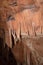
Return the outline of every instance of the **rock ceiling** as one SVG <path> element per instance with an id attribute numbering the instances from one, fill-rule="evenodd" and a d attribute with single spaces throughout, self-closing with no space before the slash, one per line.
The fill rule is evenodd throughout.
<path id="1" fill-rule="evenodd" d="M 0 21 L 4 21 L 8 22 L 9 25 L 10 23 L 9 27 L 10 27 L 17 31 L 17 34 L 20 29 L 20 24 L 21 26 L 21 28 L 22 32 L 26 32 L 27 33 L 28 29 L 32 34 L 33 28 L 33 27 L 37 28 L 35 29 L 39 31 L 38 32 L 40 31 L 40 26 L 43 26 L 42 24 L 43 22 L 43 1 L 41 0 L 42 1 L 38 0 L 34 1 L 36 0 L 1 0 L 0 3 Z"/>

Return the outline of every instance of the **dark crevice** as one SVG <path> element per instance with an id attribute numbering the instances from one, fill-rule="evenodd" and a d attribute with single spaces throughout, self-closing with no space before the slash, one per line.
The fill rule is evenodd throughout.
<path id="1" fill-rule="evenodd" d="M 4 39 L 0 38 L 0 65 L 17 65 L 17 62 L 14 56 L 13 55 L 13 54 L 10 48 L 5 44 L 5 48 L 3 45 L 3 40 Z"/>
<path id="2" fill-rule="evenodd" d="M 14 38 L 12 34 L 11 33 L 12 44 L 12 49 L 13 47 L 14 46 L 15 46 L 14 42 Z"/>
<path id="3" fill-rule="evenodd" d="M 16 19 L 11 15 L 9 15 L 7 19 L 7 21 L 14 20 Z"/>
<path id="4" fill-rule="evenodd" d="M 13 2 L 13 3 L 8 4 L 12 6 L 17 6 L 17 2 Z"/>

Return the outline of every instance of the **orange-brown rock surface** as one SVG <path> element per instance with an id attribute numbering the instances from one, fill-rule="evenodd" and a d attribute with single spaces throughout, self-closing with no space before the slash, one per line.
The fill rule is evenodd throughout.
<path id="1" fill-rule="evenodd" d="M 0 20 L 5 21 L 7 22 L 11 24 L 12 25 L 8 25 L 13 28 L 15 29 L 13 30 L 16 30 L 18 34 L 20 33 L 18 33 L 20 26 L 21 23 L 21 28 L 23 33 L 26 32 L 27 34 L 28 29 L 30 33 L 31 32 L 30 34 L 32 34 L 33 30 L 32 28 L 35 26 L 36 30 L 36 32 L 39 31 L 40 33 L 40 26 L 43 26 L 42 24 L 43 22 L 42 21 L 43 17 L 41 13 L 43 13 L 42 8 L 43 5 L 40 4 L 40 0 L 39 1 L 37 0 L 38 1 L 31 0 L 27 1 L 29 0 L 21 0 L 23 1 L 19 0 L 20 1 L 16 0 L 18 1 L 14 0 L 13 1 L 11 0 L 5 0 L 0 2 L 3 4 L 0 4 L 1 5 L 0 10 L 1 17 L 2 19 Z M 9 22 L 8 21 L 8 17 L 10 16 L 14 18 L 13 20 L 9 20 Z M 36 4 L 39 3 L 39 5 Z M 16 5 L 15 6 L 15 4 L 16 4 Z M 2 12 L 2 10 L 3 10 L 3 11 Z M 31 30 L 30 31 L 30 29 L 31 29 Z"/>
<path id="2" fill-rule="evenodd" d="M 1 27 L 4 27 L 6 29 L 7 27 L 8 31 L 10 29 L 11 31 L 11 29 L 16 31 L 18 37 L 19 37 L 20 31 L 20 26 L 21 28 L 21 33 L 25 33 L 28 34 L 28 31 L 30 35 L 34 35 L 34 31 L 35 33 L 36 31 L 37 35 L 43 33 L 43 1 L 38 0 L 40 1 L 36 0 L 37 1 L 33 0 L 21 0 L 23 1 L 19 0 L 20 1 L 16 0 L 18 1 L 14 0 L 3 0 L 5 1 L 1 0 L 0 3 L 0 20 L 1 24 L 0 22 Z M 4 22 L 5 24 L 3 24 Z M 5 22 L 6 22 L 7 23 L 5 23 Z M 6 26 L 5 27 L 5 25 L 6 25 Z"/>
<path id="3" fill-rule="evenodd" d="M 25 33 L 28 34 L 28 30 L 30 35 L 34 35 L 34 31 L 35 32 L 38 34 L 39 34 L 43 33 L 43 1 L 41 0 L 35 0 L 37 1 L 33 0 L 18 0 L 20 1 L 16 0 L 2 0 L 4 1 L 1 0 L 0 3 L 0 27 L 2 28 L 3 27 L 6 31 L 6 29 L 11 31 L 12 29 L 14 31 L 15 30 L 17 34 L 17 37 L 20 33 L 20 27 L 21 29 L 21 33 Z M 29 41 L 29 39 L 27 40 L 28 39 L 24 40 L 23 41 L 23 45 L 27 45 L 25 47 L 27 47 L 26 50 L 28 55 L 28 52 L 30 55 L 30 51 L 28 50 L 35 51 L 34 53 L 32 52 L 33 53 L 32 58 L 33 63 L 34 63 L 35 60 L 37 64 L 33 64 L 33 65 L 38 65 L 38 63 L 41 64 L 39 63 L 40 61 L 43 62 L 43 36 L 42 38 L 35 37 L 33 37 L 37 39 L 32 39 L 34 38 L 30 39 L 30 40 L 32 44 L 33 45 L 32 49 L 30 45 L 30 50 L 27 43 L 29 43 L 31 43 L 27 41 Z M 14 53 L 17 60 L 19 59 L 21 63 L 22 61 L 22 59 L 21 60 L 20 60 L 19 56 L 18 59 L 16 55 L 17 53 L 17 51 L 19 51 L 18 54 L 19 52 L 21 57 L 22 58 L 23 58 L 24 59 L 22 54 L 21 56 L 22 53 L 21 52 L 25 51 L 23 50 L 24 48 L 24 47 L 23 46 L 18 44 L 18 46 L 16 46 L 12 49 L 13 55 Z M 11 39 L 7 38 L 9 39 L 6 39 L 8 43 L 8 40 L 10 40 L 8 44 L 10 46 Z M 37 59 L 37 56 L 36 52 L 37 50 L 38 54 L 40 54 Z M 11 35 L 7 36 L 8 35 L 6 32 L 6 38 L 10 36 Z M 23 48 L 20 49 L 22 50 L 19 50 L 19 47 L 22 47 L 23 47 Z M 35 59 L 33 62 L 33 57 Z M 33 56 L 34 54 L 35 56 L 36 57 Z M 15 54 L 14 52 L 15 49 Z"/>

